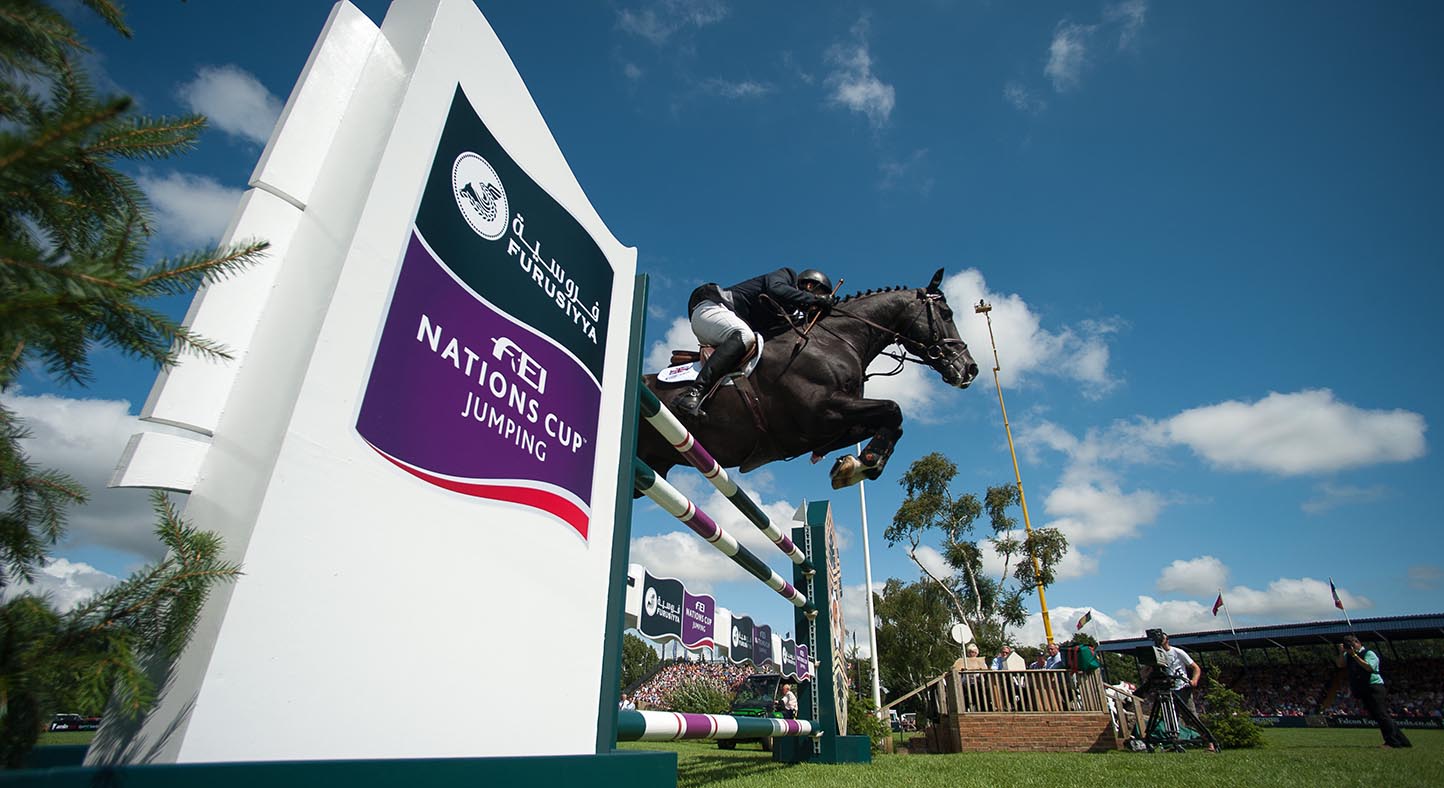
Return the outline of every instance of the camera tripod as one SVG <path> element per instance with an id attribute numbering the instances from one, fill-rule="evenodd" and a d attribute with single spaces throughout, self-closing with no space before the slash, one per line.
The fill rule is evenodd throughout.
<path id="1" fill-rule="evenodd" d="M 1200 746 L 1210 745 L 1216 750 L 1221 749 L 1212 734 L 1194 712 L 1185 704 L 1179 701 L 1175 691 L 1169 688 L 1154 690 L 1152 708 L 1144 732 L 1143 740 L 1150 752 L 1160 748 L 1166 751 L 1183 752 L 1185 745 Z M 1188 738 L 1180 736 L 1186 729 L 1195 735 Z"/>

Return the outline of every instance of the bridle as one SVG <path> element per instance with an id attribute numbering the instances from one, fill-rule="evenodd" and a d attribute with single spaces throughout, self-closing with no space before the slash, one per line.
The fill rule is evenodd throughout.
<path id="1" fill-rule="evenodd" d="M 928 325 L 929 341 L 925 343 L 904 335 L 893 329 L 839 307 L 834 307 L 831 313 L 857 320 L 892 338 L 888 345 L 897 344 L 904 349 L 904 353 L 895 353 L 884 350 L 878 354 L 897 360 L 897 366 L 889 372 L 865 374 L 864 381 L 872 377 L 890 376 L 899 374 L 907 362 L 923 364 L 943 374 L 941 363 L 950 360 L 955 354 L 948 346 L 959 345 L 962 352 L 966 350 L 966 343 L 960 338 L 950 338 L 943 335 L 941 311 L 942 293 L 919 289 L 916 297 L 923 301 Z M 865 353 L 854 346 L 860 357 L 865 357 Z M 828 330 L 846 343 L 846 338 Z"/>

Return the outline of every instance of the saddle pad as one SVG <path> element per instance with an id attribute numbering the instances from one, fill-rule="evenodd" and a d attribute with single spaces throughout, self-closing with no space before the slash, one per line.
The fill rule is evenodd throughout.
<path id="1" fill-rule="evenodd" d="M 690 383 L 696 379 L 701 369 L 702 361 L 674 365 L 657 372 L 657 379 L 659 383 L 670 384 Z M 733 375 L 750 376 L 756 367 L 762 355 L 763 345 L 763 337 L 759 334 L 754 334 L 756 345 L 756 350 L 744 364 L 741 370 Z M 721 385 L 732 385 L 730 376 Z"/>

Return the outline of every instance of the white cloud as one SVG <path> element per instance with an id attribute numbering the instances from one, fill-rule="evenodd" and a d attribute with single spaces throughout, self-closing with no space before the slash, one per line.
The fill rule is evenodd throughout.
<path id="1" fill-rule="evenodd" d="M 1270 582 L 1266 590 L 1258 590 L 1243 586 L 1235 586 L 1224 590 L 1224 599 L 1232 614 L 1265 619 L 1264 623 L 1303 621 L 1334 618 L 1339 613 L 1333 604 L 1328 581 L 1309 578 L 1282 578 Z M 1338 593 L 1347 611 L 1371 608 L 1374 604 L 1369 598 L 1355 595 L 1340 586 Z"/>
<path id="2" fill-rule="evenodd" d="M 864 17 L 852 28 L 853 42 L 833 44 L 826 52 L 825 58 L 832 70 L 824 81 L 831 90 L 828 100 L 866 116 L 875 128 L 886 124 L 895 105 L 895 90 L 893 86 L 881 81 L 873 72 L 873 63 L 866 39 L 869 23 Z"/>
<path id="3" fill-rule="evenodd" d="M 84 563 L 70 561 L 64 558 L 57 558 L 36 570 L 33 582 L 12 584 L 0 590 L 0 598 L 6 601 L 22 595 L 31 595 L 47 597 L 54 608 L 61 613 L 67 613 L 95 594 L 108 588 L 118 582 L 118 578 Z"/>
<path id="4" fill-rule="evenodd" d="M 757 584 L 761 582 L 680 523 L 673 520 L 677 530 L 660 535 L 634 538 L 631 545 L 631 562 L 641 564 L 655 575 L 680 578 L 694 591 L 712 593 L 716 584 L 737 581 Z M 790 561 L 775 544 L 716 489 L 685 465 L 667 480 L 741 544 L 791 581 Z M 787 534 L 800 501 L 776 500 L 769 501 L 760 493 L 750 475 L 738 481 L 776 526 Z M 839 543 L 843 542 L 844 529 L 839 529 Z"/>
<path id="5" fill-rule="evenodd" d="M 634 82 L 639 81 L 644 75 L 643 69 L 634 63 L 628 62 L 623 65 L 623 73 L 628 80 Z"/>
<path id="6" fill-rule="evenodd" d="M 1004 85 L 1003 96 L 1006 102 L 1017 110 L 1030 114 L 1037 114 L 1046 109 L 1046 102 L 1034 94 L 1022 83 L 1015 81 L 1010 81 Z"/>
<path id="7" fill-rule="evenodd" d="M 654 373 L 668 367 L 672 349 L 697 350 L 698 342 L 690 327 L 690 321 L 685 318 L 676 318 L 669 326 L 663 339 L 652 343 L 644 360 L 644 374 Z"/>
<path id="8" fill-rule="evenodd" d="M 621 9 L 618 13 L 618 27 L 624 31 L 641 37 L 658 46 L 666 44 L 678 31 L 688 28 L 701 28 L 720 21 L 726 17 L 730 10 L 726 3 L 719 0 L 658 0 L 638 9 Z"/>
<path id="9" fill-rule="evenodd" d="M 917 364 L 905 364 L 897 374 L 873 377 L 865 381 L 863 395 L 871 399 L 887 399 L 896 402 L 902 410 L 905 420 L 916 420 L 922 423 L 936 423 L 941 420 L 954 401 L 953 396 L 956 390 L 942 382 L 935 371 Z M 890 372 L 896 368 L 896 360 L 880 355 L 869 364 L 866 374 L 877 375 Z M 893 346 L 889 350 L 899 352 L 900 348 Z"/>
<path id="10" fill-rule="evenodd" d="M 1227 581 L 1228 569 L 1221 561 L 1212 556 L 1203 556 L 1189 560 L 1176 560 L 1163 570 L 1157 582 L 1157 588 L 1164 593 L 1173 592 L 1197 596 L 1203 596 L 1216 593 Z"/>
<path id="11" fill-rule="evenodd" d="M 1147 12 L 1147 0 L 1122 0 L 1124 1 L 1105 7 L 1104 18 L 1108 23 L 1116 24 L 1119 30 L 1118 37 L 1118 49 L 1129 49 L 1133 46 L 1145 23 Z"/>
<path id="12" fill-rule="evenodd" d="M 1434 591 L 1444 584 L 1444 568 L 1435 565 L 1419 564 L 1409 566 L 1407 570 L 1407 585 L 1411 590 L 1422 591 Z"/>
<path id="13" fill-rule="evenodd" d="M 157 232 L 162 238 L 179 247 L 215 246 L 228 226 L 242 195 L 242 190 L 226 188 L 209 177 L 173 172 L 163 176 L 141 175 L 137 180 L 156 212 Z"/>
<path id="14" fill-rule="evenodd" d="M 1421 414 L 1403 410 L 1365 410 L 1337 400 L 1328 388 L 1287 394 L 1273 393 L 1254 403 L 1231 401 L 1187 410 L 1162 424 L 1168 438 L 1187 446 L 1217 467 L 1234 470 L 1258 470 L 1283 475 L 1322 473 L 1381 463 L 1410 461 L 1424 456 L 1427 426 Z"/>
<path id="15" fill-rule="evenodd" d="M 866 583 L 860 583 L 853 585 L 844 585 L 843 590 L 843 620 L 848 632 L 848 643 L 850 649 L 852 635 L 856 633 L 856 640 L 860 655 L 864 658 L 869 658 L 872 654 L 869 642 Z M 885 583 L 874 580 L 874 591 L 880 593 Z"/>
<path id="16" fill-rule="evenodd" d="M 936 578 L 945 579 L 951 575 L 953 570 L 944 557 L 938 550 L 927 545 L 920 545 L 915 552 L 917 561 L 930 573 Z"/>
<path id="17" fill-rule="evenodd" d="M 1211 604 L 1206 605 L 1192 600 L 1172 600 L 1162 601 L 1143 595 L 1138 597 L 1138 603 L 1132 611 L 1125 611 L 1118 616 L 1125 632 L 1118 637 L 1141 637 L 1148 628 L 1160 628 L 1169 633 L 1215 630 L 1219 628 L 1218 620 L 1211 614 Z"/>
<path id="18" fill-rule="evenodd" d="M 1384 485 L 1374 485 L 1366 487 L 1328 482 L 1324 482 L 1315 486 L 1316 496 L 1301 503 L 1301 509 L 1306 513 L 1317 514 L 1344 506 L 1356 505 L 1384 499 L 1390 495 L 1390 489 Z"/>
<path id="19" fill-rule="evenodd" d="M 704 81 L 701 86 L 705 92 L 732 99 L 742 99 L 755 98 L 766 95 L 774 91 L 774 87 L 768 83 L 749 80 L 737 82 L 715 78 Z"/>
<path id="20" fill-rule="evenodd" d="M 1087 39 L 1093 28 L 1064 21 L 1057 24 L 1049 49 L 1049 55 L 1044 74 L 1052 80 L 1055 90 L 1064 92 L 1078 86 L 1087 56 Z"/>
<path id="21" fill-rule="evenodd" d="M 1132 50 L 1143 30 L 1147 14 L 1147 0 L 1123 0 L 1103 8 L 1102 19 L 1094 24 L 1080 24 L 1062 20 L 1056 25 L 1049 47 L 1044 73 L 1052 82 L 1055 90 L 1061 93 L 1077 88 L 1081 83 L 1082 74 L 1092 60 L 1090 55 L 1097 39 L 1117 34 L 1117 50 Z"/>
<path id="22" fill-rule="evenodd" d="M 88 504 L 70 508 L 67 536 L 58 550 L 82 545 L 108 547 L 136 556 L 137 563 L 159 560 L 163 555 L 162 545 L 154 538 L 155 517 L 146 491 L 135 489 L 108 489 L 106 485 L 131 435 L 138 430 L 139 420 L 129 413 L 129 402 L 65 398 L 52 395 L 31 396 L 3 394 L 0 400 L 23 420 L 32 437 L 21 442 L 35 465 L 64 471 L 85 487 L 91 499 Z"/>
<path id="23" fill-rule="evenodd" d="M 1049 606 L 1049 619 L 1055 642 L 1066 642 L 1079 630 L 1075 627 L 1078 619 L 1091 610 L 1093 616 L 1081 631 L 1100 641 L 1133 636 L 1131 625 L 1093 607 L 1065 605 Z M 1023 625 L 1009 632 L 1010 641 L 1023 646 L 1035 646 L 1044 642 L 1046 633 L 1043 623 L 1041 611 L 1031 612 Z M 1036 599 L 1029 603 L 1036 607 Z"/>
<path id="24" fill-rule="evenodd" d="M 1052 374 L 1081 383 L 1085 397 L 1098 398 L 1114 389 L 1119 383 L 1109 371 L 1110 351 L 1107 338 L 1120 329 L 1121 320 L 1084 321 L 1074 326 L 1063 326 L 1055 332 L 1042 328 L 1042 318 L 1017 294 L 1003 294 L 990 291 L 982 273 L 976 269 L 967 269 L 945 278 L 941 287 L 955 311 L 955 321 L 981 367 L 987 368 L 991 356 L 986 319 L 971 310 L 982 299 L 991 305 L 991 320 L 1005 384 L 1021 383 L 1036 374 Z"/>
<path id="25" fill-rule="evenodd" d="M 252 74 L 235 65 L 201 67 L 193 80 L 180 86 L 178 92 L 179 97 L 192 111 L 206 115 L 212 125 L 229 134 L 262 146 L 267 142 L 282 111 L 282 102 L 268 91 Z"/>
<path id="26" fill-rule="evenodd" d="M 1141 527 L 1153 523 L 1166 503 L 1161 496 L 1147 489 L 1124 492 L 1117 484 L 1085 482 L 1081 483 L 1066 483 L 1054 489 L 1045 500 L 1045 511 L 1056 518 L 1047 525 L 1062 530 L 1072 544 L 1089 544 L 1110 542 L 1135 535 Z"/>

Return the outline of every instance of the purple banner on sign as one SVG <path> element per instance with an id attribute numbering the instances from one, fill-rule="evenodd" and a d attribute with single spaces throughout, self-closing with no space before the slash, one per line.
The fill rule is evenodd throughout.
<path id="1" fill-rule="evenodd" d="M 390 462 L 428 483 L 462 494 L 514 503 L 545 511 L 574 527 L 585 540 L 588 533 L 596 434 L 600 409 L 600 388 L 583 365 L 544 336 L 509 317 L 462 286 L 432 254 L 417 231 L 413 230 L 378 346 L 357 422 L 357 432 Z"/>
<path id="2" fill-rule="evenodd" d="M 799 679 L 806 679 L 811 677 L 811 668 L 809 647 L 805 644 L 799 644 L 796 650 L 797 674 Z"/>
<path id="3" fill-rule="evenodd" d="M 754 626 L 753 643 L 753 654 L 754 664 L 760 665 L 773 663 L 772 637 L 770 625 Z"/>
<path id="4" fill-rule="evenodd" d="M 684 604 L 681 631 L 681 638 L 684 645 L 689 648 L 716 645 L 713 639 L 716 604 L 714 598 L 708 595 L 694 595 L 684 590 Z"/>

